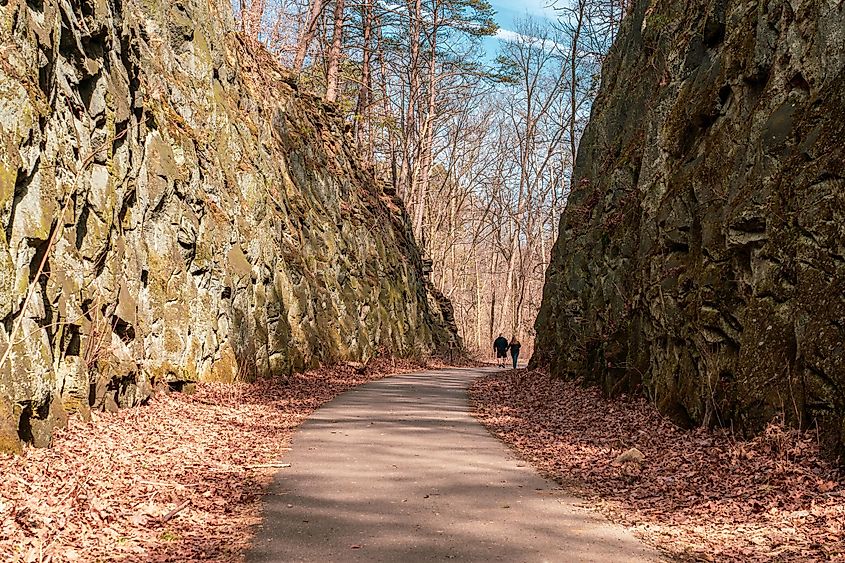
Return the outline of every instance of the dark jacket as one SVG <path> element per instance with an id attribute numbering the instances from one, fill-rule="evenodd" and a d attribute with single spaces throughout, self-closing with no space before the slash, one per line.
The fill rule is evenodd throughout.
<path id="1" fill-rule="evenodd" d="M 508 340 L 503 337 L 499 337 L 494 341 L 493 346 L 496 351 L 500 353 L 503 353 L 507 351 L 509 345 Z"/>
<path id="2" fill-rule="evenodd" d="M 510 349 L 510 352 L 512 356 L 518 356 L 521 347 L 520 343 L 517 342 L 509 345 Z"/>

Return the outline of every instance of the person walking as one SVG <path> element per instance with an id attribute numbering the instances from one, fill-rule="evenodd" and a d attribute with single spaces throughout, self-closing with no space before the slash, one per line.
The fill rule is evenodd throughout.
<path id="1" fill-rule="evenodd" d="M 496 355 L 497 362 L 499 367 L 504 368 L 507 355 L 507 351 L 509 346 L 508 340 L 504 338 L 503 334 L 500 333 L 497 339 L 493 343 L 493 348 Z"/>
<path id="2" fill-rule="evenodd" d="M 521 346 L 520 342 L 519 342 L 514 335 L 509 343 L 509 347 L 513 363 L 513 370 L 517 369 L 518 358 Z"/>

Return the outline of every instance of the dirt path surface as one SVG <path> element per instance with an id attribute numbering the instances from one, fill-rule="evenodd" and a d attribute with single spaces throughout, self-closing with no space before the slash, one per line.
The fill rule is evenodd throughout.
<path id="1" fill-rule="evenodd" d="M 345 393 L 313 414 L 295 434 L 292 453 L 284 460 L 292 466 L 281 470 L 266 497 L 264 520 L 246 560 L 253 563 L 303 561 L 449 561 L 656 561 L 660 558 L 621 527 L 611 524 L 576 499 L 567 496 L 552 482 L 542 479 L 469 415 L 465 390 L 474 378 L 491 373 L 494 369 L 457 369 L 402 375 L 362 386 Z"/>

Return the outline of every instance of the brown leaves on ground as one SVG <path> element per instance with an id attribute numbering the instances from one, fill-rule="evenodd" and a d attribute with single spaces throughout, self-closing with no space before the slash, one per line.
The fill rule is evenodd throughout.
<path id="1" fill-rule="evenodd" d="M 474 413 L 480 421 L 542 472 L 593 497 L 610 517 L 631 527 L 642 539 L 680 560 L 717 561 L 845 561 L 845 482 L 832 466 L 819 459 L 815 438 L 773 425 L 754 440 L 740 441 L 721 431 L 681 431 L 641 398 L 606 399 L 598 390 L 536 372 L 509 372 L 476 381 L 470 392 Z M 644 455 L 642 462 L 617 463 L 618 457 L 634 447 Z"/>
<path id="2" fill-rule="evenodd" d="M 22 456 L 0 455 L 0 561 L 49 562 L 125 560 L 132 561 L 232 561 L 240 559 L 251 538 L 250 529 L 258 520 L 262 492 L 287 449 L 292 432 L 313 410 L 350 387 L 397 372 L 416 368 L 410 363 L 384 361 L 368 367 L 364 374 L 347 366 L 291 376 L 287 383 L 277 380 L 246 384 L 199 384 L 195 395 L 172 394 L 158 397 L 149 406 L 123 410 L 114 415 L 96 414 L 90 424 L 72 417 L 69 428 L 57 435 L 53 449 L 27 449 Z"/>

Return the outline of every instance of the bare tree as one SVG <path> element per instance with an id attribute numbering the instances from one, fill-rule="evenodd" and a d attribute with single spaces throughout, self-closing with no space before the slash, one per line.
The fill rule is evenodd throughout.
<path id="1" fill-rule="evenodd" d="M 478 55 L 479 38 L 495 32 L 491 7 L 483 0 L 408 0 L 398 3 L 334 0 L 239 0 L 242 29 L 268 45 L 283 60 L 292 59 L 293 70 L 302 74 L 302 86 L 321 91 L 345 113 L 352 127 L 352 137 L 363 160 L 388 179 L 407 206 L 415 234 L 434 264 L 433 282 L 454 303 L 458 325 L 470 347 L 485 349 L 496 332 L 512 332 L 531 352 L 532 330 L 560 214 L 565 203 L 578 144 L 590 107 L 603 59 L 631 0 L 559 0 L 560 21 L 556 27 L 530 19 L 518 22 L 513 39 L 501 42 L 495 71 Z"/>
<path id="2" fill-rule="evenodd" d="M 372 0 L 364 0 L 361 9 L 362 40 L 361 80 L 354 119 L 355 123 L 354 136 L 362 159 L 368 164 L 372 156 L 371 139 L 369 133 L 369 127 L 371 120 L 369 113 L 371 104 L 372 80 L 371 66 L 372 50 L 373 4 Z"/>
<path id="3" fill-rule="evenodd" d="M 310 45 L 313 40 L 317 30 L 318 23 L 326 4 L 326 0 L 310 0 L 310 6 L 306 25 L 302 29 L 299 39 L 297 43 L 296 52 L 293 64 L 293 70 L 297 73 L 301 72 Z"/>

